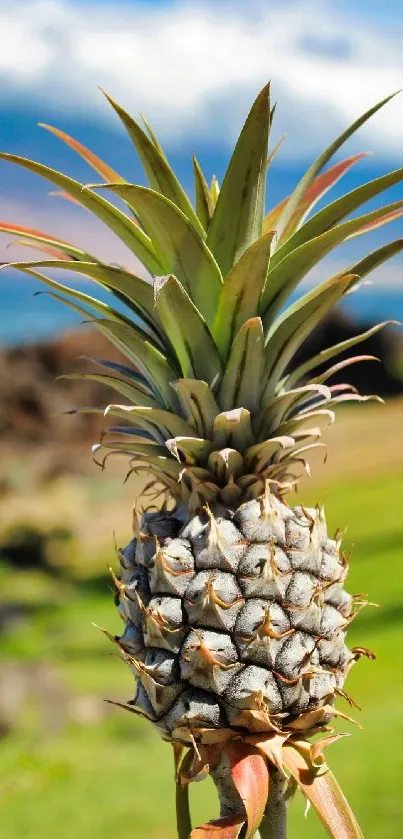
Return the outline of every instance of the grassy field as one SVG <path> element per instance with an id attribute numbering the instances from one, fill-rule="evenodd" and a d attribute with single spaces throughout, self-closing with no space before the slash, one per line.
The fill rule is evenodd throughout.
<path id="1" fill-rule="evenodd" d="M 64 553 L 63 574 L 12 571 L 3 564 L 0 575 L 3 602 L 20 603 L 24 607 L 2 638 L 1 661 L 4 681 L 18 684 L 10 699 L 15 725 L 0 742 L 0 821 L 5 839 L 171 839 L 175 838 L 173 801 L 174 789 L 170 748 L 162 743 L 147 724 L 102 702 L 102 698 L 128 699 L 133 691 L 131 675 L 91 622 L 116 630 L 119 624 L 110 601 L 104 570 L 108 551 L 106 544 L 107 524 L 125 538 L 129 511 L 129 491 L 125 489 L 123 506 L 113 500 L 108 519 L 104 514 L 108 497 L 116 496 L 118 483 L 110 476 L 101 490 L 98 481 L 77 487 L 80 511 L 76 512 L 66 483 L 57 492 L 43 489 L 41 505 L 36 498 L 38 516 L 53 517 L 55 506 L 75 533 L 74 554 L 89 544 L 92 557 L 86 572 Z M 330 530 L 349 525 L 344 541 L 347 551 L 353 546 L 349 591 L 366 593 L 380 606 L 367 608 L 352 626 L 349 641 L 375 650 L 377 662 L 361 661 L 349 676 L 348 691 L 363 709 L 355 714 L 363 726 L 362 732 L 348 724 L 337 727 L 353 735 L 332 747 L 328 758 L 353 807 L 367 838 L 396 839 L 402 835 L 403 804 L 401 781 L 403 774 L 403 670 L 400 663 L 403 644 L 403 481 L 401 432 L 403 413 L 401 402 L 344 414 L 329 440 L 331 451 L 327 473 L 320 467 L 300 495 L 306 504 L 324 498 Z M 303 818 L 304 800 L 298 795 L 290 810 L 290 839 L 318 839 L 325 835 L 313 812 Z M 215 816 L 214 792 L 208 781 L 192 786 L 194 822 Z M 19 493 L 27 510 L 36 492 L 25 481 Z M 21 516 L 12 497 L 5 502 L 9 519 Z M 88 536 L 82 517 L 85 504 L 92 517 Z M 101 524 L 102 539 L 95 536 L 97 516 Z M 74 529 L 74 516 L 79 516 L 80 526 Z M 70 560 L 74 573 L 65 573 Z M 340 710 L 350 712 L 340 699 Z"/>

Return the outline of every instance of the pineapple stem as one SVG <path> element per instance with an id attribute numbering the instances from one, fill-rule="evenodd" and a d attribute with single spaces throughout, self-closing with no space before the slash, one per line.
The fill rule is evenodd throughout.
<path id="1" fill-rule="evenodd" d="M 222 752 L 216 764 L 210 769 L 210 773 L 216 787 L 220 804 L 220 817 L 232 816 L 236 814 L 246 816 L 245 808 L 233 781 L 231 764 L 229 759 L 225 752 Z"/>
<path id="2" fill-rule="evenodd" d="M 270 776 L 269 795 L 264 817 L 260 826 L 261 839 L 287 839 L 287 814 L 285 798 L 285 792 L 287 780 L 283 778 L 278 770 L 274 768 L 270 772 Z"/>
<path id="3" fill-rule="evenodd" d="M 189 750 L 182 762 L 181 769 L 176 781 L 176 809 L 177 831 L 178 839 L 188 839 L 192 831 L 189 802 L 189 783 L 182 784 L 180 776 L 182 772 L 186 774 L 190 769 L 193 757 L 192 750 Z"/>

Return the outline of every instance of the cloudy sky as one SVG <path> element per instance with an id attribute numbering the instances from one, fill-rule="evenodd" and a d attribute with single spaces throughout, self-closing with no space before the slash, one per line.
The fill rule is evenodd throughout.
<path id="1" fill-rule="evenodd" d="M 278 104 L 275 136 L 288 135 L 271 173 L 268 203 L 278 201 L 320 149 L 368 107 L 403 85 L 403 7 L 400 0 L 336 0 L 121 0 L 0 0 L 0 146 L 4 150 L 32 156 L 86 182 L 95 180 L 92 173 L 64 145 L 37 126 L 38 121 L 52 123 L 78 137 L 130 179 L 140 179 L 139 165 L 115 117 L 99 90 L 100 85 L 132 113 L 144 112 L 154 126 L 185 184 L 190 188 L 189 149 L 196 151 L 209 174 L 222 174 L 229 150 L 254 95 L 269 78 Z M 84 243 L 83 238 L 109 250 L 101 229 L 78 210 L 48 196 L 48 184 L 2 162 L 0 166 L 0 218 L 47 227 Z M 403 165 L 403 93 L 379 113 L 348 145 L 345 151 L 372 150 L 375 156 L 364 161 L 345 184 L 351 188 L 361 180 Z M 402 274 L 398 260 L 383 273 L 383 282 L 402 286 Z M 401 236 L 401 222 L 379 235 Z M 387 195 L 390 201 L 402 198 L 402 187 Z M 0 258 L 10 258 L 1 236 Z"/>

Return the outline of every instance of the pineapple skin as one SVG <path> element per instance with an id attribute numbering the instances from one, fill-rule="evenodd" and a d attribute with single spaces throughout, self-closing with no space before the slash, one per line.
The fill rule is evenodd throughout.
<path id="1" fill-rule="evenodd" d="M 143 516 L 141 536 L 120 552 L 121 580 L 117 582 L 119 608 L 126 625 L 123 635 L 116 639 L 137 680 L 137 692 L 130 706 L 155 724 L 165 739 L 188 742 L 203 729 L 210 729 L 210 741 L 214 742 L 214 728 L 219 741 L 221 729 L 251 727 L 250 712 L 263 712 L 264 718 L 281 731 L 310 731 L 320 718 L 321 725 L 332 719 L 332 705 L 356 656 L 345 645 L 346 628 L 354 615 L 354 600 L 343 587 L 348 568 L 337 541 L 328 537 L 323 510 L 289 507 L 268 491 L 261 498 L 248 501 L 233 509 L 221 508 L 192 517 L 185 525 L 179 513 L 147 513 Z"/>

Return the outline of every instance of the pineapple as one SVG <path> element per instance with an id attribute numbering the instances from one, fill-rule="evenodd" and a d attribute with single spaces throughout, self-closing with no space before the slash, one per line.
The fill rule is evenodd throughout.
<path id="1" fill-rule="evenodd" d="M 134 539 L 119 552 L 120 572 L 114 579 L 124 632 L 114 639 L 136 678 L 136 695 L 125 707 L 149 720 L 175 749 L 179 838 L 213 836 L 285 836 L 285 801 L 294 782 L 311 800 L 330 834 L 335 837 L 363 835 L 325 762 L 322 749 L 336 738 L 328 724 L 343 713 L 335 708 L 336 697 L 349 698 L 343 687 L 350 667 L 369 650 L 346 647 L 346 630 L 365 602 L 345 591 L 348 562 L 340 547 L 340 537 L 328 535 L 323 508 L 290 504 L 289 494 L 309 467 L 309 452 L 323 446 L 322 433 L 333 423 L 338 402 L 367 400 L 348 385 L 329 385 L 333 373 L 368 356 L 356 356 L 333 363 L 335 358 L 382 327 L 384 323 L 298 364 L 294 357 L 308 335 L 337 302 L 356 287 L 364 276 L 403 248 L 401 239 L 381 247 L 290 303 L 288 299 L 305 276 L 333 247 L 403 215 L 403 200 L 345 220 L 364 203 L 403 179 L 403 168 L 364 184 L 312 214 L 313 206 L 364 155 L 358 154 L 324 168 L 347 138 L 392 97 L 366 112 L 314 162 L 290 196 L 265 215 L 265 176 L 275 154 L 267 155 L 272 116 L 267 85 L 255 99 L 237 143 L 220 189 L 216 177 L 209 187 L 198 161 L 194 157 L 195 205 L 187 198 L 149 124 L 142 126 L 107 96 L 129 135 L 144 167 L 151 188 L 131 184 L 75 140 L 55 128 L 44 126 L 70 145 L 101 175 L 105 183 L 86 187 L 48 167 L 14 155 L 0 156 L 47 178 L 112 229 L 149 272 L 153 281 L 146 281 L 129 270 L 108 265 L 82 249 L 37 230 L 2 224 L 0 229 L 23 237 L 22 244 L 44 251 L 46 259 L 12 264 L 50 286 L 52 294 L 91 320 L 126 357 L 123 363 L 101 361 L 104 371 L 81 374 L 107 384 L 121 396 L 104 411 L 111 420 L 93 454 L 102 467 L 111 454 L 127 456 L 130 473 L 147 477 L 142 512 L 134 508 Z M 192 831 L 188 806 L 188 783 L 211 772 L 222 804 L 220 818 Z M 124 313 L 42 274 L 40 268 L 75 271 L 107 289 L 126 307 Z M 108 199 L 117 197 L 125 202 L 126 213 Z M 309 738 L 317 732 L 328 735 L 311 745 Z"/>

